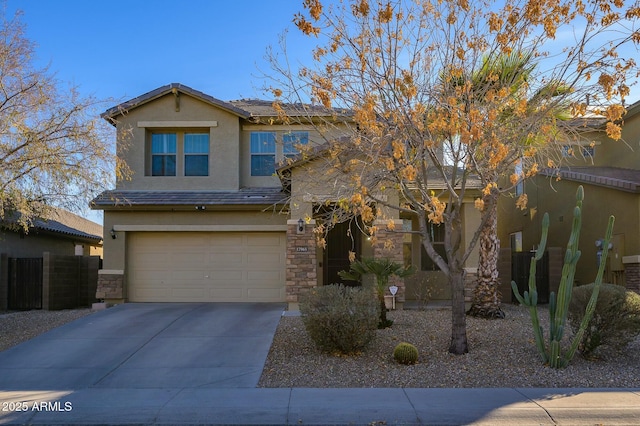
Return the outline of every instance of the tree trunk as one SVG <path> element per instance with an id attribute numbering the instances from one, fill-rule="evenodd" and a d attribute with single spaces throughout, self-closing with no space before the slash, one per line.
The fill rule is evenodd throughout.
<path id="1" fill-rule="evenodd" d="M 469 353 L 466 330 L 466 318 L 464 294 L 464 271 L 460 268 L 456 268 L 456 270 L 450 269 L 449 280 L 452 292 L 452 326 L 451 343 L 448 352 L 459 355 Z"/>
<path id="2" fill-rule="evenodd" d="M 468 313 L 474 316 L 486 318 L 504 318 L 505 315 L 501 308 L 501 296 L 499 290 L 499 285 L 498 260 L 500 248 L 500 244 L 497 234 L 497 203 L 485 198 L 485 205 L 489 210 L 485 213 L 489 216 L 481 232 L 479 240 L 479 260 L 477 276 L 477 284 L 473 293 L 472 305 Z M 491 194 L 484 198 L 493 196 Z"/>

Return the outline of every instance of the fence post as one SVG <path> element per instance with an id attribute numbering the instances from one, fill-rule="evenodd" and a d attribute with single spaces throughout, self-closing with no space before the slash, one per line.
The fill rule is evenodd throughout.
<path id="1" fill-rule="evenodd" d="M 0 253 L 0 311 L 6 311 L 8 308 L 8 289 L 9 285 L 8 266 L 8 253 Z"/>
<path id="2" fill-rule="evenodd" d="M 51 264 L 51 257 L 49 252 L 43 252 L 43 267 L 42 290 L 42 310 L 51 310 L 51 281 L 52 277 Z"/>

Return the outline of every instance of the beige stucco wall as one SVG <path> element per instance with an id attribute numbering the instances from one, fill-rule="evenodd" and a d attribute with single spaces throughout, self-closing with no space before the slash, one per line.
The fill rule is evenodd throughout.
<path id="1" fill-rule="evenodd" d="M 285 159 L 283 151 L 282 136 L 285 132 L 307 131 L 309 136 L 308 146 L 315 146 L 323 144 L 325 141 L 324 137 L 310 126 L 294 125 L 281 125 L 253 124 L 245 122 L 241 125 L 240 140 L 240 177 L 242 186 L 249 187 L 273 187 L 280 186 L 280 180 L 276 175 L 266 177 L 258 176 L 251 176 L 251 156 L 250 141 L 252 132 L 272 132 L 276 133 L 276 164 L 284 164 Z"/>
<path id="2" fill-rule="evenodd" d="M 120 181 L 116 184 L 118 189 L 166 190 L 236 190 L 241 186 L 238 172 L 240 157 L 238 144 L 240 128 L 239 117 L 187 95 L 180 93 L 180 111 L 176 111 L 175 95 L 169 94 L 132 110 L 118 117 L 118 129 L 130 129 L 130 136 L 124 141 L 120 141 L 119 151 L 133 173 L 131 180 Z M 150 172 L 148 166 L 150 158 L 149 146 L 150 142 L 150 134 L 152 130 L 161 131 L 197 131 L 208 132 L 210 136 L 209 168 L 210 176 L 182 176 L 184 156 L 180 156 L 180 148 L 177 157 L 177 176 L 147 176 Z"/>
<path id="3" fill-rule="evenodd" d="M 571 157 L 562 157 L 563 166 L 582 166 L 615 167 L 633 169 L 640 169 L 640 119 L 640 105 L 632 115 L 625 117 L 624 124 L 622 130 L 622 136 L 620 140 L 614 140 L 608 137 L 603 129 L 591 132 L 586 132 L 581 135 L 582 144 L 594 143 L 594 156 L 584 156 L 578 151 Z"/>
<path id="4" fill-rule="evenodd" d="M 102 256 L 103 248 L 99 245 L 92 245 L 89 243 L 64 236 L 58 236 L 48 233 L 33 230 L 26 235 L 21 236 L 20 233 L 8 231 L 0 231 L 0 253 L 5 253 L 10 257 L 22 258 L 35 257 L 42 257 L 42 252 L 48 252 L 59 255 L 76 255 L 76 245 L 82 245 L 82 255 L 87 256 Z"/>
<path id="5" fill-rule="evenodd" d="M 104 220 L 105 237 L 104 246 L 106 255 L 104 261 L 103 268 L 111 270 L 124 270 L 126 266 L 126 238 L 127 232 L 143 231 L 159 231 L 167 233 L 185 231 L 223 232 L 228 231 L 286 231 L 287 216 L 273 212 L 251 211 L 193 211 L 184 209 L 176 211 L 105 211 Z M 116 240 L 110 237 L 110 229 L 116 230 Z"/>

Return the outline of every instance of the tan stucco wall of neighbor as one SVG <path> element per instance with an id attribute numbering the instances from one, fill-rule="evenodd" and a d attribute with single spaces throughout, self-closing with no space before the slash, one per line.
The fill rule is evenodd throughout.
<path id="1" fill-rule="evenodd" d="M 596 142 L 595 151 L 595 156 L 591 158 L 573 160 L 571 164 L 578 165 L 587 165 L 616 167 L 632 169 L 640 169 L 640 137 L 640 115 L 636 115 L 625 118 L 622 135 L 622 139 L 617 141 L 609 138 L 603 132 L 593 136 L 593 138 Z"/>
<path id="2" fill-rule="evenodd" d="M 68 237 L 56 236 L 48 233 L 44 233 L 33 230 L 29 233 L 21 236 L 20 233 L 8 231 L 0 231 L 0 253 L 6 253 L 10 257 L 42 257 L 42 252 L 48 252 L 59 255 L 77 255 L 76 250 L 76 245 L 82 245 L 82 256 L 102 256 L 103 250 L 102 246 L 94 245 Z"/>
<path id="3" fill-rule="evenodd" d="M 640 196 L 634 194 L 593 185 L 583 184 L 585 195 L 583 206 L 583 215 L 579 249 L 583 252 L 576 273 L 576 279 L 579 284 L 586 284 L 594 281 L 597 271 L 596 240 L 604 238 L 609 216 L 613 214 L 616 218 L 613 234 L 613 247 L 610 252 L 608 273 L 604 280 L 611 282 L 617 279 L 611 271 L 624 269 L 622 258 L 628 255 L 640 254 Z M 519 231 L 523 232 L 523 251 L 532 250 L 539 243 L 542 217 L 545 212 L 549 212 L 550 222 L 547 247 L 560 247 L 565 248 L 570 234 L 576 193 L 579 183 L 567 180 L 556 182 L 542 176 L 539 176 L 525 183 L 529 207 L 526 211 L 517 210 L 513 200 L 506 199 L 499 205 L 499 236 L 503 247 L 510 247 L 510 234 Z"/>
<path id="4" fill-rule="evenodd" d="M 119 151 L 133 173 L 131 180 L 122 180 L 117 183 L 117 189 L 166 190 L 184 189 L 195 190 L 234 190 L 240 188 L 239 167 L 240 156 L 239 147 L 240 119 L 235 115 L 205 103 L 185 94 L 180 93 L 180 109 L 176 112 L 176 103 L 174 95 L 170 93 L 158 99 L 134 109 L 118 117 L 118 128 L 124 134 L 128 128 L 132 134 L 124 141 L 119 141 Z M 182 177 L 184 156 L 180 155 L 180 147 L 178 147 L 176 176 L 147 176 L 150 172 L 148 166 L 150 158 L 150 131 L 188 131 L 208 132 L 210 136 L 210 145 L 209 160 L 210 176 Z"/>

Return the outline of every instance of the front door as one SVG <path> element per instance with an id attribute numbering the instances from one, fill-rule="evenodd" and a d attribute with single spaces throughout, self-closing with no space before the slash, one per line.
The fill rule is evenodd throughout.
<path id="1" fill-rule="evenodd" d="M 324 285 L 339 283 L 352 286 L 360 284 L 353 281 L 346 281 L 339 277 L 338 273 L 343 270 L 349 270 L 350 266 L 349 251 L 355 252 L 356 258 L 360 258 L 361 248 L 361 240 L 362 234 L 355 221 L 353 220 L 336 224 L 328 233 L 326 240 L 327 243 L 324 252 L 324 257 L 323 261 L 324 265 L 323 282 Z"/>

